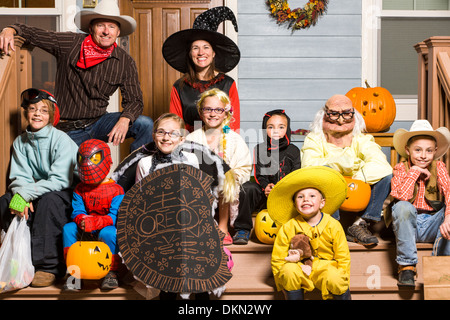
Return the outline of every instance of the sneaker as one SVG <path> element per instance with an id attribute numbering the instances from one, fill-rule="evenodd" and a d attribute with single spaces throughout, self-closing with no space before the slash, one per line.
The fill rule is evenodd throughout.
<path id="1" fill-rule="evenodd" d="M 233 244 L 233 240 L 230 234 L 231 233 L 227 233 L 227 234 L 224 239 L 223 241 L 223 245 L 229 245 Z"/>
<path id="2" fill-rule="evenodd" d="M 406 266 L 400 266 L 399 264 L 398 272 L 399 274 L 398 281 L 397 285 L 400 287 L 415 287 L 415 283 L 416 267 L 412 265 Z"/>
<path id="3" fill-rule="evenodd" d="M 103 280 L 101 285 L 101 289 L 106 290 L 118 288 L 119 284 L 118 280 L 118 276 L 116 272 L 114 271 L 109 271 L 108 273 Z"/>
<path id="4" fill-rule="evenodd" d="M 42 271 L 37 271 L 35 274 L 31 284 L 32 287 L 45 287 L 53 285 L 55 281 L 56 277 L 53 273 L 46 272 Z"/>
<path id="5" fill-rule="evenodd" d="M 246 230 L 238 230 L 234 236 L 233 237 L 233 244 L 241 245 L 245 245 L 248 244 L 250 233 L 250 231 Z"/>
<path id="6" fill-rule="evenodd" d="M 369 245 L 373 245 L 378 244 L 378 240 L 376 236 L 372 235 L 372 233 L 368 230 L 368 226 L 367 222 L 363 221 L 358 224 L 358 225 L 354 224 L 350 226 L 347 230 L 347 236 L 346 234 L 347 241 L 358 243 L 359 243 L 366 246 Z"/>

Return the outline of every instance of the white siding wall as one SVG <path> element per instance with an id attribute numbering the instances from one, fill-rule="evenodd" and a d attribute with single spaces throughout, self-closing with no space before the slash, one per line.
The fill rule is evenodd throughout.
<path id="1" fill-rule="evenodd" d="M 239 66 L 239 92 L 241 104 L 241 129 L 250 146 L 255 145 L 255 136 L 248 133 L 249 129 L 259 129 L 265 112 L 279 108 L 284 109 L 291 118 L 291 129 L 309 129 L 309 125 L 318 109 L 322 107 L 326 100 L 335 93 L 344 94 L 353 87 L 361 85 L 361 0 L 342 0 L 329 2 L 326 14 L 320 17 L 316 26 L 292 32 L 284 26 L 280 26 L 270 16 L 264 0 L 240 0 L 238 4 L 238 20 L 239 26 L 238 41 L 242 56 Z"/>

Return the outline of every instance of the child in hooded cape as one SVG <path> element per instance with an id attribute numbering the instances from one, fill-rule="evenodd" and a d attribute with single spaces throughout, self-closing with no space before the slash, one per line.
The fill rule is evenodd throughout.
<path id="1" fill-rule="evenodd" d="M 252 219 L 252 213 L 260 210 L 266 208 L 267 198 L 274 185 L 289 173 L 301 167 L 300 152 L 299 148 L 291 143 L 291 136 L 290 119 L 284 110 L 278 109 L 267 112 L 264 116 L 262 123 L 262 128 L 266 133 L 263 142 L 255 146 L 253 156 L 254 162 L 253 166 L 255 182 L 249 181 L 244 184 L 239 196 L 239 213 L 234 223 L 234 227 L 236 232 L 233 238 L 233 244 L 247 244 L 253 224 Z"/>

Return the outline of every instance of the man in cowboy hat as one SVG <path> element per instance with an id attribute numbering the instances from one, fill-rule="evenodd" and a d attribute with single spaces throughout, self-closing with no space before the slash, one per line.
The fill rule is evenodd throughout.
<path id="1" fill-rule="evenodd" d="M 143 99 L 138 76 L 136 64 L 132 57 L 116 44 L 117 37 L 131 34 L 136 29 L 136 21 L 131 17 L 121 15 L 116 0 L 102 0 L 94 10 L 82 10 L 75 15 L 75 23 L 79 29 L 87 33 L 55 32 L 41 29 L 23 24 L 14 24 L 4 28 L 0 34 L 0 50 L 8 54 L 10 50 L 14 51 L 14 34 L 25 38 L 27 42 L 48 52 L 55 56 L 57 60 L 55 95 L 60 107 L 61 119 L 57 127 L 66 132 L 79 145 L 84 141 L 94 137 L 117 145 L 123 142 L 125 138 L 132 137 L 136 140 L 131 144 L 131 151 L 153 140 L 151 135 L 153 122 L 150 118 L 141 115 L 143 108 Z M 122 112 L 106 113 L 110 96 L 119 88 L 122 96 Z"/>
<path id="2" fill-rule="evenodd" d="M 418 261 L 416 242 L 435 242 L 437 255 L 450 255 L 450 189 L 450 178 L 444 162 L 437 160 L 449 150 L 450 132 L 445 126 L 434 130 L 428 120 L 416 120 L 408 131 L 404 129 L 399 129 L 394 133 L 393 142 L 396 151 L 405 159 L 394 167 L 394 173 L 391 183 L 391 196 L 395 199 L 392 208 L 392 222 L 397 244 L 397 255 L 396 260 L 399 266 L 398 270 L 399 274 L 398 286 L 415 287 L 416 265 Z M 438 241 L 442 236 L 442 241 Z"/>

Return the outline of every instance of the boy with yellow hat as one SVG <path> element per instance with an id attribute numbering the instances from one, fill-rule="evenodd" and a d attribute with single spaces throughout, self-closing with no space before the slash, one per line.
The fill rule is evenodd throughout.
<path id="1" fill-rule="evenodd" d="M 416 120 L 408 131 L 404 129 L 398 129 L 394 134 L 393 141 L 396 151 L 405 159 L 394 167 L 393 179 L 391 181 L 391 195 L 395 200 L 392 210 L 392 217 L 393 229 L 396 237 L 397 253 L 396 261 L 399 266 L 398 270 L 399 274 L 398 286 L 405 287 L 415 287 L 416 264 L 418 263 L 416 242 L 433 242 L 442 237 L 437 250 L 437 255 L 450 255 L 450 247 L 449 243 L 450 237 L 450 178 L 444 162 L 436 160 L 448 152 L 450 137 L 449 129 L 442 127 L 434 131 L 428 120 Z"/>
<path id="2" fill-rule="evenodd" d="M 274 221 L 282 225 L 276 237 L 273 249 L 271 263 L 275 281 L 278 290 L 284 290 L 287 300 L 298 300 L 303 299 L 303 290 L 311 291 L 317 288 L 321 290 L 323 299 L 351 299 L 349 288 L 350 268 L 350 254 L 345 233 L 339 221 L 331 217 L 344 201 L 347 193 L 347 185 L 342 175 L 335 170 L 324 166 L 312 166 L 296 170 L 289 174 L 276 184 L 269 195 L 267 204 L 269 214 Z M 298 234 L 304 234 L 309 237 L 313 255 L 312 271 L 309 276 L 304 272 L 300 262 L 289 262 L 285 259 L 290 248 L 291 239 Z"/>

